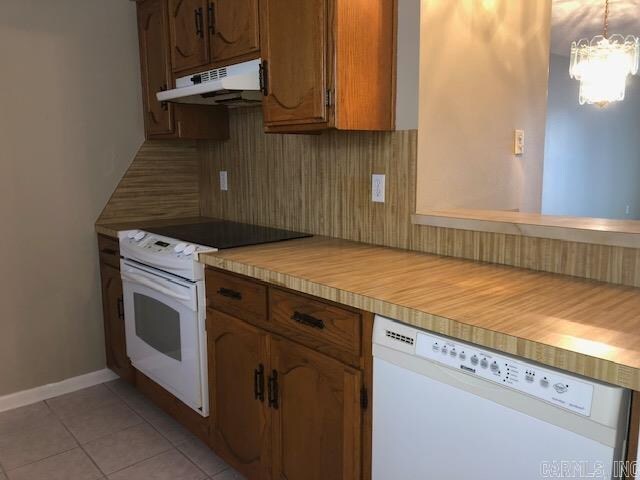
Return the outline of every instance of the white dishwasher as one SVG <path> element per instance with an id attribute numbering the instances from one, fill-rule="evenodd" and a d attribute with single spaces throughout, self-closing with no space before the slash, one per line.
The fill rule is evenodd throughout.
<path id="1" fill-rule="evenodd" d="M 617 478 L 625 452 L 630 396 L 627 390 L 589 380 L 470 344 L 420 330 L 376 315 L 374 331 L 373 438 L 373 480 L 528 480 L 546 478 Z"/>

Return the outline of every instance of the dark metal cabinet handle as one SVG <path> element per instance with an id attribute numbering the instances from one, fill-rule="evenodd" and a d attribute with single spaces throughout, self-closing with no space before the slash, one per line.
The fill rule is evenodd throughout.
<path id="1" fill-rule="evenodd" d="M 323 320 L 313 317 L 313 316 L 295 311 L 291 318 L 298 323 L 315 328 L 321 330 L 325 328 L 325 324 Z"/>
<path id="2" fill-rule="evenodd" d="M 259 75 L 260 89 L 265 97 L 269 95 L 268 80 L 268 65 L 266 61 L 262 61 L 259 67 Z"/>
<path id="3" fill-rule="evenodd" d="M 217 292 L 219 295 L 236 300 L 240 300 L 242 299 L 242 295 L 240 292 L 227 288 L 221 287 Z"/>
<path id="4" fill-rule="evenodd" d="M 118 317 L 120 320 L 124 320 L 124 301 L 122 296 L 120 296 L 117 301 L 117 305 Z"/>
<path id="5" fill-rule="evenodd" d="M 254 371 L 254 391 L 255 399 L 263 402 L 265 397 L 264 396 L 264 367 L 261 363 Z"/>
<path id="6" fill-rule="evenodd" d="M 278 374 L 276 370 L 273 370 L 271 375 L 268 380 L 268 406 L 277 410 L 279 407 L 278 378 Z"/>
<path id="7" fill-rule="evenodd" d="M 198 8 L 199 9 L 194 10 L 195 17 L 196 35 L 200 37 L 200 38 L 204 38 L 203 23 L 203 11 L 202 7 Z"/>
<path id="8" fill-rule="evenodd" d="M 168 102 L 164 101 L 162 102 L 160 102 L 161 108 L 165 111 L 169 110 L 168 109 Z M 161 92 L 167 90 L 167 86 L 166 84 L 162 86 L 161 85 L 160 90 Z"/>
<path id="9" fill-rule="evenodd" d="M 215 7 L 214 2 L 210 2 L 208 6 L 208 27 L 209 33 L 210 35 L 214 35 L 216 31 L 216 24 Z"/>

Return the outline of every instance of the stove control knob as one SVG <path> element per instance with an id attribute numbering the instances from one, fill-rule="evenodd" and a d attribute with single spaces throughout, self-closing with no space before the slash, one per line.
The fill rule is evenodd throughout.
<path id="1" fill-rule="evenodd" d="M 471 362 L 473 365 L 477 365 L 479 362 L 479 360 L 477 356 L 475 355 L 474 354 L 471 358 Z"/>
<path id="2" fill-rule="evenodd" d="M 187 244 L 185 243 L 178 243 L 174 248 L 174 250 L 176 253 L 180 253 L 184 251 L 187 246 Z"/>
<path id="3" fill-rule="evenodd" d="M 138 231 L 133 238 L 134 240 L 138 242 L 145 238 L 146 237 L 146 233 L 141 231 Z"/>
<path id="4" fill-rule="evenodd" d="M 495 361 L 491 364 L 490 369 L 491 371 L 495 373 L 497 373 L 499 370 L 499 365 Z"/>
<path id="5" fill-rule="evenodd" d="M 127 238 L 130 239 L 134 239 L 134 237 L 140 232 L 137 230 L 132 230 L 127 233 Z"/>
<path id="6" fill-rule="evenodd" d="M 489 363 L 487 359 L 485 358 L 483 358 L 480 363 L 480 366 L 483 368 L 487 368 L 489 365 Z"/>
<path id="7" fill-rule="evenodd" d="M 187 245 L 184 249 L 183 251 L 184 255 L 188 256 L 193 254 L 195 252 L 196 248 L 194 245 Z"/>

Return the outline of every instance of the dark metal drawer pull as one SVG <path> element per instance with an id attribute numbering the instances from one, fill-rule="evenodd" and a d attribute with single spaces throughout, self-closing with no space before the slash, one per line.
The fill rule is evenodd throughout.
<path id="1" fill-rule="evenodd" d="M 105 248 L 101 250 L 101 254 L 102 253 L 115 256 L 116 255 L 118 255 L 118 252 L 114 249 L 109 248 Z"/>
<path id="2" fill-rule="evenodd" d="M 325 324 L 323 320 L 313 317 L 313 316 L 295 311 L 291 318 L 293 320 L 301 324 L 309 326 L 313 328 L 321 329 L 325 329 Z"/>
<path id="3" fill-rule="evenodd" d="M 261 363 L 258 368 L 254 370 L 254 391 L 255 399 L 263 402 L 265 397 L 264 396 L 264 367 Z"/>
<path id="4" fill-rule="evenodd" d="M 230 289 L 222 287 L 217 292 L 219 295 L 236 300 L 240 300 L 242 299 L 242 295 L 240 292 Z"/>
<path id="5" fill-rule="evenodd" d="M 271 375 L 268 380 L 268 406 L 275 409 L 279 409 L 278 388 L 278 374 L 276 370 L 273 370 Z"/>
<path id="6" fill-rule="evenodd" d="M 269 95 L 268 76 L 268 66 L 267 61 L 263 60 L 259 67 L 259 79 L 260 89 L 265 97 Z"/>

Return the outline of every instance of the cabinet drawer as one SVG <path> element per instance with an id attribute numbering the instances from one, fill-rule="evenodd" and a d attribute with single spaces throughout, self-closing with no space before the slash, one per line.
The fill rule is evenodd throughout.
<path id="1" fill-rule="evenodd" d="M 241 319 L 254 323 L 266 322 L 267 316 L 267 290 L 265 286 L 256 282 L 215 270 L 207 269 L 205 281 L 206 285 L 207 306 L 229 314 Z"/>
<path id="2" fill-rule="evenodd" d="M 119 243 L 117 239 L 116 239 L 100 235 L 98 237 L 99 255 L 101 263 L 107 264 L 115 268 L 120 269 L 120 260 Z"/>
<path id="3" fill-rule="evenodd" d="M 361 354 L 361 315 L 353 311 L 274 288 L 270 288 L 269 293 L 270 315 L 271 328 L 294 340 L 342 360 L 357 365 Z"/>

